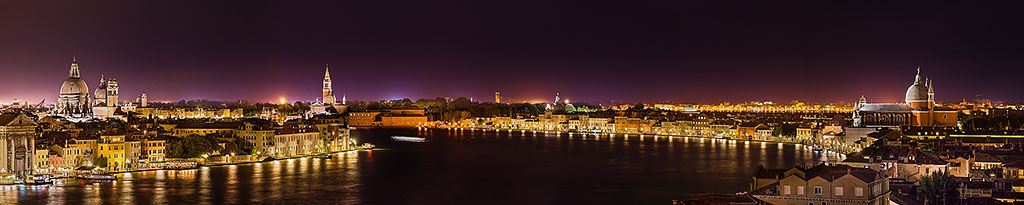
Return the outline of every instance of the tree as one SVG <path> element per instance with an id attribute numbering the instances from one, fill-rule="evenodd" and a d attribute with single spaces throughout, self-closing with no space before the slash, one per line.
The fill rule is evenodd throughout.
<path id="1" fill-rule="evenodd" d="M 638 103 L 634 105 L 629 111 L 633 111 L 636 112 L 642 111 L 646 108 L 645 107 L 642 103 Z"/>
<path id="2" fill-rule="evenodd" d="M 248 153 L 242 146 L 242 145 L 237 144 L 238 140 L 242 140 L 237 138 L 235 142 L 226 142 L 224 147 L 221 151 L 222 154 L 227 154 L 244 155 Z"/>
<path id="3" fill-rule="evenodd" d="M 93 158 L 93 166 L 98 167 L 104 167 L 104 168 L 108 166 L 107 163 L 108 159 L 106 157 L 101 156 Z"/>
<path id="4" fill-rule="evenodd" d="M 197 135 L 193 134 L 182 138 L 171 138 L 167 144 L 167 157 L 174 158 L 192 158 L 199 157 L 205 154 L 209 154 L 219 150 L 220 148 L 215 138 Z"/>
<path id="5" fill-rule="evenodd" d="M 956 184 L 948 173 L 944 171 L 939 171 L 925 176 L 921 178 L 920 185 L 926 199 L 925 204 L 946 204 L 954 200 L 957 195 L 956 190 Z"/>

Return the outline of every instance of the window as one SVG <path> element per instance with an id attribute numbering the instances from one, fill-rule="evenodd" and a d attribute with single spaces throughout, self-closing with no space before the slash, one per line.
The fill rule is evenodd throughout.
<path id="1" fill-rule="evenodd" d="M 803 195 L 804 193 L 804 186 L 797 186 L 797 194 L 799 195 Z"/>
<path id="2" fill-rule="evenodd" d="M 815 186 L 814 188 L 813 186 L 814 195 L 822 195 L 822 187 L 820 186 Z"/>
<path id="3" fill-rule="evenodd" d="M 843 194 L 843 187 L 834 187 L 834 193 L 835 191 L 834 195 L 837 196 L 843 196 L 844 192 Z"/>
<path id="4" fill-rule="evenodd" d="M 863 196 L 863 188 L 858 187 L 856 188 L 855 189 L 855 196 L 859 196 L 857 197 Z"/>
<path id="5" fill-rule="evenodd" d="M 827 204 L 824 200 L 823 202 L 822 200 L 821 205 L 827 205 Z"/>

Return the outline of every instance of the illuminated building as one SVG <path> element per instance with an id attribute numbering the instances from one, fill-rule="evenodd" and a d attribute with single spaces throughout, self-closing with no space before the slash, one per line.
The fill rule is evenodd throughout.
<path id="1" fill-rule="evenodd" d="M 112 78 L 106 79 L 101 75 L 99 86 L 96 89 L 93 96 L 93 113 L 94 117 L 102 119 L 105 118 L 118 116 L 124 112 L 118 114 L 118 110 L 119 102 L 118 104 L 119 87 L 116 79 Z"/>
<path id="2" fill-rule="evenodd" d="M 161 162 L 165 160 L 166 139 L 161 137 L 159 138 L 147 138 L 141 140 L 142 148 L 141 152 L 142 156 L 140 158 L 144 159 L 148 162 Z"/>
<path id="3" fill-rule="evenodd" d="M 378 117 L 384 112 L 350 112 L 348 119 L 349 126 L 356 127 L 364 127 L 377 126 L 373 123 L 377 121 Z"/>
<path id="4" fill-rule="evenodd" d="M 139 107 L 148 107 L 148 98 L 147 94 L 143 92 L 140 96 L 138 102 L 139 100 Z"/>
<path id="5" fill-rule="evenodd" d="M 94 106 L 101 107 L 105 106 L 110 107 L 114 107 L 118 106 L 118 102 L 119 88 L 117 81 L 115 78 L 106 79 L 101 75 L 100 81 L 99 85 L 95 91 L 93 97 L 94 97 L 93 104 Z"/>
<path id="6" fill-rule="evenodd" d="M 276 158 L 286 158 L 313 154 L 314 153 L 320 151 L 318 145 L 321 145 L 322 139 L 321 140 L 322 133 L 316 130 L 315 126 L 308 124 L 295 121 L 288 121 L 283 125 L 283 129 L 276 132 L 274 136 L 273 150 L 271 150 L 271 155 Z"/>
<path id="7" fill-rule="evenodd" d="M 60 93 L 54 114 L 63 116 L 69 119 L 76 119 L 91 118 L 92 112 L 92 105 L 89 101 L 88 87 L 85 81 L 81 78 L 78 63 L 74 57 L 71 63 L 71 68 L 69 72 L 69 76 L 63 83 L 60 89 Z"/>
<path id="8" fill-rule="evenodd" d="M 217 134 L 221 136 L 235 136 L 235 133 L 245 124 L 242 122 L 201 122 L 197 123 L 186 123 L 162 125 L 167 130 L 171 130 L 172 136 L 183 137 L 194 134 L 203 136 L 211 134 Z"/>
<path id="9" fill-rule="evenodd" d="M 22 113 L 4 113 L 0 115 L 0 142 L 4 143 L 0 147 L 0 151 L 4 156 L 0 158 L 0 173 L 12 173 L 18 176 L 24 176 L 35 168 L 34 157 L 36 130 L 37 124 L 30 118 Z"/>
<path id="10" fill-rule="evenodd" d="M 867 101 L 863 96 L 855 106 L 853 114 L 854 127 L 862 127 L 899 126 L 926 127 L 951 127 L 956 125 L 957 119 L 957 111 L 950 108 L 936 106 L 934 98 L 934 90 L 931 81 L 922 81 L 920 74 L 920 68 L 913 83 L 908 89 L 906 93 L 906 98 L 904 103 L 867 103 Z"/>
<path id="11" fill-rule="evenodd" d="M 111 171 L 122 170 L 126 168 L 125 161 L 127 159 L 126 152 L 126 144 L 124 135 L 113 135 L 111 136 L 101 136 L 101 140 L 96 143 L 96 157 L 106 159 L 106 169 Z"/>
<path id="12" fill-rule="evenodd" d="M 413 127 L 422 125 L 428 122 L 428 118 L 425 114 L 425 110 L 412 108 L 394 108 L 381 111 L 357 112 L 350 112 L 348 118 L 349 126 L 356 127 Z"/>
<path id="13" fill-rule="evenodd" d="M 495 103 L 501 103 L 500 98 L 500 93 L 499 91 L 495 91 L 494 95 L 495 97 Z"/>

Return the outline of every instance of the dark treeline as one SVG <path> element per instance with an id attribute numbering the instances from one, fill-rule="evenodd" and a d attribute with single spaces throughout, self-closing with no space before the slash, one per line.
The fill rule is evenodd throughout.
<path id="1" fill-rule="evenodd" d="M 557 114 L 574 113 L 584 111 L 589 111 L 590 108 L 598 107 L 584 103 L 574 104 L 562 104 L 552 105 L 552 109 L 548 109 L 548 104 L 542 103 L 510 103 L 474 102 L 464 97 L 460 97 L 449 101 L 445 98 L 425 99 L 421 99 L 414 101 L 409 99 L 380 101 L 356 101 L 348 102 L 348 110 L 356 112 L 382 110 L 390 108 L 415 108 L 424 109 L 434 120 L 453 121 L 475 117 L 497 117 L 526 116 L 536 116 L 544 113 L 549 110 Z"/>

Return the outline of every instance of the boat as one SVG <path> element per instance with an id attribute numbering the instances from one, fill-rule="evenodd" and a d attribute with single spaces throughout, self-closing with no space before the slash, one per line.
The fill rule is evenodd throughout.
<path id="1" fill-rule="evenodd" d="M 395 141 L 410 142 L 426 142 L 426 139 L 422 137 L 417 137 L 399 136 L 392 136 L 391 139 Z"/>
<path id="2" fill-rule="evenodd" d="M 115 175 L 105 174 L 81 174 L 76 176 L 77 179 L 91 180 L 102 181 L 110 181 L 117 180 L 117 178 Z"/>
<path id="3" fill-rule="evenodd" d="M 14 174 L 0 174 L 0 185 L 15 185 L 17 182 L 17 176 Z"/>
<path id="4" fill-rule="evenodd" d="M 47 174 L 41 174 L 39 175 L 28 175 L 24 181 L 23 180 L 23 184 L 28 185 L 40 185 L 53 184 L 54 182 L 51 175 Z"/>
<path id="5" fill-rule="evenodd" d="M 313 155 L 314 158 L 327 159 L 333 158 L 331 154 L 323 153 L 325 154 L 321 154 Z"/>
<path id="6" fill-rule="evenodd" d="M 375 147 L 376 146 L 370 143 L 363 143 L 363 144 L 359 146 L 359 149 L 366 151 L 373 150 Z"/>

